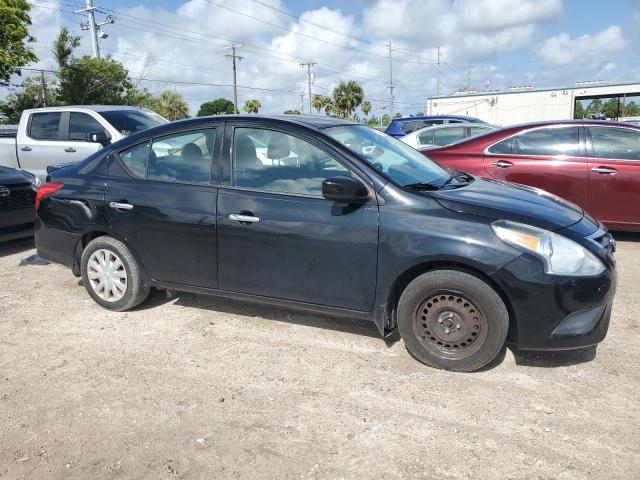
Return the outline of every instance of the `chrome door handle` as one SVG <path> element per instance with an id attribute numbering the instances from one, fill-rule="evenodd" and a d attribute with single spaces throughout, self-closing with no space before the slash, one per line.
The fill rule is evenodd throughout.
<path id="1" fill-rule="evenodd" d="M 257 217 L 249 215 L 237 214 L 231 214 L 227 217 L 231 220 L 236 221 L 242 223 L 256 223 L 260 221 L 261 220 Z"/>
<path id="2" fill-rule="evenodd" d="M 25 146 L 21 147 L 22 152 L 23 151 L 27 151 L 27 152 L 32 150 L 32 148 L 27 146 Z"/>
<path id="3" fill-rule="evenodd" d="M 113 202 L 109 202 L 109 207 L 116 210 L 131 210 L 133 209 L 133 205 L 127 203 Z"/>
<path id="4" fill-rule="evenodd" d="M 76 152 L 76 149 L 72 147 L 68 147 L 63 150 L 68 153 L 72 153 Z"/>
<path id="5" fill-rule="evenodd" d="M 507 161 L 499 160 L 500 161 L 492 162 L 491 165 L 501 168 L 509 168 L 515 165 L 511 162 Z"/>
<path id="6" fill-rule="evenodd" d="M 595 172 L 600 174 L 609 175 L 613 175 L 617 173 L 617 170 L 613 168 L 603 167 L 595 167 L 590 169 L 592 170 L 590 171 Z"/>

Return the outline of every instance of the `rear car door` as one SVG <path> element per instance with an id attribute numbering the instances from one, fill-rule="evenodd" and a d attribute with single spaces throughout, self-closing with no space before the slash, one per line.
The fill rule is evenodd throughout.
<path id="1" fill-rule="evenodd" d="M 114 155 L 109 159 L 105 199 L 108 206 L 108 221 L 112 231 L 129 245 L 142 263 L 148 275 L 155 281 L 210 288 L 217 288 L 216 205 L 218 171 L 218 160 L 220 148 L 219 129 L 212 126 L 181 131 L 145 140 Z"/>
<path id="2" fill-rule="evenodd" d="M 593 126 L 588 126 L 587 147 L 589 167 L 589 186 L 587 202 L 587 211 L 594 216 L 605 223 L 611 228 L 623 229 L 640 225 L 640 130 L 615 126 Z"/>
<path id="3" fill-rule="evenodd" d="M 219 288 L 230 291 L 368 312 L 373 306 L 376 282 L 378 231 L 378 207 L 375 201 L 359 206 L 343 205 L 324 199 L 321 194 L 323 179 L 341 175 L 355 175 L 337 154 L 304 132 L 291 132 L 239 123 L 228 127 L 225 151 L 232 153 L 225 163 L 228 186 L 220 188 L 218 199 Z M 264 152 L 260 151 L 263 141 L 267 146 Z"/>
<path id="4" fill-rule="evenodd" d="M 515 135 L 493 144 L 486 149 L 484 159 L 484 168 L 490 176 L 503 180 L 537 187 L 562 197 L 584 207 L 586 200 L 588 173 L 587 163 L 584 157 L 584 132 L 580 126 L 558 126 L 534 128 Z"/>

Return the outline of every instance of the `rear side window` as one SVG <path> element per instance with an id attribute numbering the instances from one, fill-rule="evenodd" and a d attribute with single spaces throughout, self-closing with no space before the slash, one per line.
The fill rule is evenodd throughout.
<path id="1" fill-rule="evenodd" d="M 418 144 L 421 145 L 433 145 L 433 131 L 431 130 L 422 133 L 418 135 Z"/>
<path id="2" fill-rule="evenodd" d="M 595 158 L 612 159 L 640 160 L 640 132 L 628 129 L 609 127 L 589 127 Z"/>
<path id="3" fill-rule="evenodd" d="M 438 129 L 433 131 L 434 139 L 434 144 L 438 146 L 444 146 L 463 139 L 465 138 L 464 132 L 466 127 L 453 127 L 451 128 L 444 128 Z"/>
<path id="4" fill-rule="evenodd" d="M 491 129 L 485 127 L 469 127 L 469 136 L 473 136 L 482 134 L 486 132 Z"/>
<path id="5" fill-rule="evenodd" d="M 88 114 L 76 112 L 71 112 L 69 118 L 69 140 L 86 141 L 87 134 L 94 133 L 100 133 L 105 132 L 104 127 L 96 120 Z"/>
<path id="6" fill-rule="evenodd" d="M 211 171 L 216 129 L 203 129 L 155 138 L 152 142 L 148 141 L 137 145 L 120 153 L 120 158 L 130 172 L 135 176 L 152 180 L 171 182 L 195 184 L 208 184 L 211 179 Z"/>
<path id="7" fill-rule="evenodd" d="M 546 128 L 529 131 L 519 135 L 512 137 L 492 146 L 489 150 L 490 153 L 502 154 L 525 155 L 556 156 L 556 155 L 579 156 L 579 131 L 578 127 L 566 127 L 564 128 Z"/>
<path id="8" fill-rule="evenodd" d="M 416 129 L 420 129 L 428 127 L 437 124 L 441 124 L 442 122 L 443 121 L 433 120 L 419 120 L 416 125 Z"/>
<path id="9" fill-rule="evenodd" d="M 35 113 L 31 114 L 31 119 L 29 129 L 29 137 L 38 140 L 60 140 L 59 133 L 60 122 L 62 114 L 62 112 L 45 112 L 41 113 Z"/>
<path id="10" fill-rule="evenodd" d="M 415 121 L 408 121 L 404 122 L 400 122 L 400 128 L 403 133 L 407 134 L 412 132 L 416 130 L 417 128 L 417 122 Z"/>

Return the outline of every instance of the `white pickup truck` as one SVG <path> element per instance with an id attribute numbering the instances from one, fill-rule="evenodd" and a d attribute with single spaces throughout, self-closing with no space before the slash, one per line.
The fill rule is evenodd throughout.
<path id="1" fill-rule="evenodd" d="M 126 106 L 66 106 L 25 110 L 22 114 L 17 131 L 13 133 L 0 133 L 0 165 L 26 170 L 44 180 L 47 174 L 47 166 L 81 161 L 107 144 L 120 139 L 132 133 L 168 122 L 164 118 L 146 109 Z"/>

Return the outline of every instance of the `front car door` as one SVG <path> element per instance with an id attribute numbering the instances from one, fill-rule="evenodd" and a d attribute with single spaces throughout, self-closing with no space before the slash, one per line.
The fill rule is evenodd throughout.
<path id="1" fill-rule="evenodd" d="M 217 163 L 222 128 L 202 127 L 147 139 L 112 155 L 108 162 L 107 184 L 105 191 L 108 221 L 112 231 L 118 237 L 124 239 L 138 257 L 147 273 L 153 280 L 169 283 L 210 288 L 217 288 L 216 204 L 218 172 Z"/>
<path id="2" fill-rule="evenodd" d="M 87 141 L 87 134 L 96 133 L 107 133 L 106 129 L 95 117 L 83 112 L 69 112 L 66 121 L 67 128 L 66 137 L 67 141 L 64 144 L 65 160 L 68 162 L 78 162 L 83 160 L 90 155 L 104 147 L 100 144 Z"/>
<path id="3" fill-rule="evenodd" d="M 589 213 L 605 223 L 612 229 L 622 229 L 637 228 L 640 224 L 640 130 L 616 126 L 592 126 L 588 126 L 587 147 L 589 167 L 589 190 L 587 202 L 587 209 Z"/>
<path id="4" fill-rule="evenodd" d="M 230 291 L 367 312 L 372 308 L 375 294 L 378 238 L 378 206 L 375 200 L 362 206 L 343 205 L 324 199 L 321 194 L 322 180 L 339 175 L 356 175 L 342 157 L 303 131 L 278 130 L 239 122 L 229 125 L 223 151 L 228 155 L 223 173 L 228 185 L 220 188 L 218 198 L 219 288 Z M 266 151 L 260 151 L 263 144 L 267 144 Z"/>
<path id="5" fill-rule="evenodd" d="M 586 200 L 587 184 L 588 180 L 587 163 L 584 157 L 584 142 L 580 140 L 585 136 L 580 126 L 559 126 L 534 128 L 509 137 L 488 147 L 485 152 L 484 161 L 484 168 L 490 176 L 506 181 L 528 185 L 542 189 L 562 197 L 584 207 Z"/>

